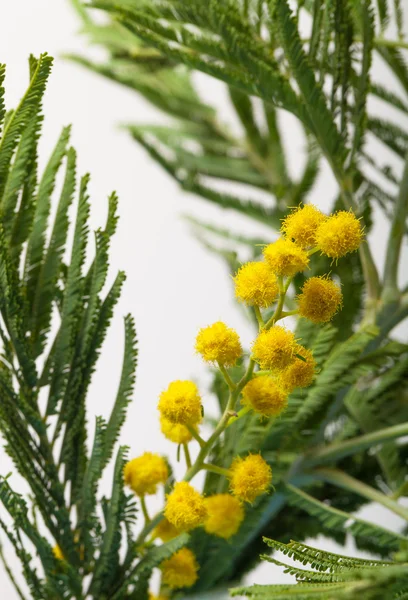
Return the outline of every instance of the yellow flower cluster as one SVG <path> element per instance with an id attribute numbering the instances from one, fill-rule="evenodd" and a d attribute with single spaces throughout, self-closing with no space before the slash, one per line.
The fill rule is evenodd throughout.
<path id="1" fill-rule="evenodd" d="M 60 561 L 64 560 L 64 556 L 60 547 L 57 543 L 53 548 L 52 550 L 54 557 L 57 561 Z"/>
<path id="2" fill-rule="evenodd" d="M 173 539 L 179 535 L 180 531 L 171 523 L 164 517 L 155 528 L 153 532 L 153 538 L 160 538 L 163 542 L 167 542 Z"/>
<path id="3" fill-rule="evenodd" d="M 198 578 L 198 574 L 199 566 L 195 556 L 191 550 L 187 548 L 182 548 L 168 559 L 164 561 L 160 566 L 162 573 L 162 582 L 172 589 L 178 589 L 186 587 L 192 587 Z"/>
<path id="4" fill-rule="evenodd" d="M 207 517 L 204 523 L 204 527 L 206 532 L 225 539 L 231 538 L 238 530 L 244 518 L 244 510 L 239 500 L 235 497 L 228 494 L 216 494 L 205 499 L 205 503 L 207 511 Z"/>
<path id="5" fill-rule="evenodd" d="M 245 458 L 238 457 L 233 461 L 230 471 L 230 488 L 232 493 L 240 500 L 251 503 L 259 496 L 263 494 L 269 490 L 272 480 L 272 470 L 260 454 L 251 454 Z"/>
<path id="6" fill-rule="evenodd" d="M 320 224 L 316 232 L 316 245 L 322 253 L 334 259 L 337 259 L 345 255 L 358 249 L 363 239 L 363 231 L 360 222 L 351 211 L 339 211 Z"/>
<path id="7" fill-rule="evenodd" d="M 168 495 L 164 513 L 167 520 L 180 532 L 185 531 L 189 531 L 203 524 L 207 516 L 207 511 L 204 499 L 199 492 L 192 487 L 188 482 L 183 481 L 175 484 L 172 492 Z"/>
<path id="8" fill-rule="evenodd" d="M 264 257 L 270 268 L 274 273 L 280 276 L 293 276 L 297 273 L 305 270 L 309 264 L 309 257 L 307 252 L 300 246 L 299 246 L 290 240 L 285 238 L 280 238 L 275 242 L 267 246 L 264 250 Z"/>
<path id="9" fill-rule="evenodd" d="M 236 296 L 241 301 L 250 306 L 257 306 L 265 308 L 269 307 L 275 300 L 279 292 L 279 288 L 276 275 L 271 270 L 265 262 L 249 262 L 240 268 L 234 279 Z"/>
<path id="10" fill-rule="evenodd" d="M 262 329 L 252 346 L 252 357 L 260 365 L 261 369 L 281 371 L 288 366 L 294 361 L 298 344 L 297 344 L 293 333 L 281 326 L 276 325 L 268 329 Z"/>
<path id="11" fill-rule="evenodd" d="M 304 249 L 310 248 L 316 246 L 316 234 L 318 227 L 328 218 L 322 212 L 312 205 L 305 205 L 304 207 L 300 207 L 291 212 L 282 222 L 281 231 L 287 239 L 291 240 Z"/>
<path id="12" fill-rule="evenodd" d="M 242 404 L 250 407 L 256 412 L 267 417 L 276 417 L 286 408 L 288 393 L 278 380 L 268 375 L 260 375 L 249 381 L 245 386 L 242 392 Z"/>
<path id="13" fill-rule="evenodd" d="M 190 442 L 192 439 L 192 435 L 186 426 L 178 423 L 174 423 L 162 415 L 160 418 L 161 431 L 166 438 L 170 441 L 177 444 L 182 444 Z"/>
<path id="14" fill-rule="evenodd" d="M 193 426 L 198 424 L 202 418 L 201 398 L 196 385 L 190 381 L 172 381 L 167 390 L 161 393 L 158 408 L 162 416 L 173 424 L 189 425 Z"/>
<path id="15" fill-rule="evenodd" d="M 327 217 L 312 204 L 294 209 L 282 222 L 280 238 L 263 249 L 263 260 L 242 265 L 234 277 L 235 291 L 238 300 L 255 309 L 259 332 L 252 345 L 249 365 L 241 380 L 237 382 L 228 370 L 243 358 L 243 351 L 238 333 L 221 321 L 200 329 L 196 337 L 195 350 L 207 362 L 219 368 L 231 393 L 225 412 L 212 436 L 206 442 L 200 435 L 199 426 L 203 418 L 202 400 L 195 382 L 182 380 L 172 381 L 160 395 L 158 404 L 161 431 L 168 440 L 183 447 L 187 468 L 185 479 L 176 483 L 167 496 L 162 518 L 153 531 L 150 542 L 159 539 L 166 543 L 181 534 L 202 526 L 206 533 L 228 540 L 237 533 L 245 517 L 244 503 L 251 503 L 271 489 L 273 469 L 259 453 L 234 458 L 229 469 L 207 462 L 214 443 L 231 422 L 230 418 L 241 418 L 249 409 L 265 418 L 277 418 L 285 409 L 293 390 L 312 385 L 316 371 L 316 363 L 312 352 L 300 344 L 293 332 L 276 322 L 289 315 L 296 314 L 315 323 L 325 323 L 331 320 L 342 305 L 341 286 L 326 276 L 308 277 L 296 299 L 296 309 L 285 313 L 286 294 L 295 275 L 308 269 L 311 256 L 318 251 L 335 260 L 358 248 L 363 238 L 360 222 L 352 212 L 340 211 Z M 155 493 L 159 484 L 163 484 L 169 479 L 169 469 L 164 457 L 146 451 L 142 456 L 129 461 L 124 467 L 124 482 L 140 497 L 144 516 L 149 520 L 144 495 Z M 197 580 L 199 566 L 193 552 L 188 548 L 183 548 L 160 565 L 164 593 L 193 586 Z M 203 468 L 228 478 L 230 493 L 220 493 L 205 497 L 188 482 Z M 195 438 L 201 448 L 195 463 L 191 458 L 189 444 Z M 158 595 L 149 594 L 149 600 L 163 600 L 169 596 Z M 263 314 L 275 301 L 276 308 L 273 314 Z M 57 546 L 53 553 L 59 560 L 64 557 Z M 240 402 L 244 408 L 238 412 L 236 405 Z"/>
<path id="16" fill-rule="evenodd" d="M 303 388 L 311 385 L 315 376 L 316 364 L 311 351 L 297 344 L 295 360 L 285 369 L 280 373 L 279 380 L 280 384 L 288 393 L 292 392 L 295 388 Z"/>
<path id="17" fill-rule="evenodd" d="M 331 280 L 325 277 L 312 277 L 307 279 L 298 298 L 298 307 L 299 315 L 306 318 L 315 323 L 323 323 L 331 320 L 341 306 L 342 302 L 342 295 L 340 287 Z"/>
<path id="18" fill-rule="evenodd" d="M 200 329 L 196 339 L 196 351 L 201 354 L 204 360 L 208 362 L 225 366 L 233 366 L 242 354 L 242 346 L 238 334 L 234 329 L 227 327 L 225 323 L 216 321 L 213 325 Z"/>
<path id="19" fill-rule="evenodd" d="M 156 494 L 158 484 L 164 484 L 168 478 L 169 474 L 167 463 L 164 458 L 159 455 L 146 451 L 143 455 L 132 460 L 127 463 L 124 468 L 124 478 L 125 484 L 129 486 L 136 494 L 141 497 L 148 494 Z"/>

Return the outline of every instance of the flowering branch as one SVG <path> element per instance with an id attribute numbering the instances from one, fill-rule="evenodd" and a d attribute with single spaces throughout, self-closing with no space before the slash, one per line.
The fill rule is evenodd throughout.
<path id="1" fill-rule="evenodd" d="M 236 533 L 244 517 L 242 503 L 253 501 L 260 495 L 271 489 L 272 475 L 270 467 L 260 454 L 236 457 L 228 467 L 207 462 L 208 457 L 227 428 L 252 410 L 266 418 L 275 418 L 286 408 L 289 394 L 295 389 L 308 386 L 314 381 L 316 365 L 311 351 L 300 344 L 293 332 L 276 323 L 287 316 L 296 314 L 315 323 L 327 323 L 342 305 L 341 288 L 327 276 L 308 278 L 296 300 L 297 309 L 284 312 L 286 296 L 295 275 L 308 269 L 311 258 L 317 250 L 336 260 L 359 247 L 363 235 L 359 221 L 351 212 L 341 211 L 328 217 L 311 205 L 292 211 L 283 222 L 281 238 L 264 248 L 264 261 L 246 263 L 240 268 L 234 278 L 237 298 L 254 309 L 259 327 L 257 338 L 253 342 L 245 372 L 239 381 L 234 381 L 229 370 L 244 356 L 238 333 L 220 321 L 198 331 L 195 348 L 205 361 L 218 367 L 230 392 L 222 415 L 207 441 L 200 436 L 199 427 L 203 417 L 202 402 L 197 386 L 191 381 L 173 381 L 161 395 L 158 405 L 162 431 L 168 439 L 184 449 L 187 468 L 183 479 L 176 483 L 167 498 L 164 510 L 150 521 L 144 501 L 145 493 L 154 493 L 158 484 L 165 483 L 168 477 L 167 464 L 162 457 L 148 453 L 128 463 L 125 469 L 125 481 L 140 497 L 146 524 L 138 539 L 139 545 L 154 528 L 154 536 L 165 541 L 202 525 L 208 533 L 227 539 Z M 218 494 L 204 498 L 190 483 L 197 474 L 204 470 L 228 479 L 231 494 Z M 184 579 L 176 581 L 170 573 L 175 565 L 162 564 L 163 582 L 171 588 L 188 587 L 195 578 L 195 558 L 189 549 L 182 556 L 174 555 L 174 561 L 185 561 L 188 566 Z M 198 441 L 199 449 L 195 459 L 191 458 L 188 443 L 193 440 Z M 276 304 L 271 317 L 265 322 L 262 311 Z"/>

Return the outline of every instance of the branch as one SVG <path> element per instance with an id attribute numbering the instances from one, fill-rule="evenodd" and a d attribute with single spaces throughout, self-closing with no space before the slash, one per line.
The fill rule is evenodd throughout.
<path id="1" fill-rule="evenodd" d="M 408 510 L 396 502 L 396 501 L 375 489 L 337 469 L 328 469 L 316 469 L 313 473 L 318 479 L 353 492 L 373 502 L 376 502 L 382 505 L 401 517 L 406 521 L 408 521 Z"/>
<path id="2" fill-rule="evenodd" d="M 408 435 L 408 422 L 402 424 L 390 427 L 341 442 L 324 447 L 311 450 L 306 457 L 305 464 L 310 466 L 340 459 L 360 451 L 377 445 L 381 445 L 396 438 Z"/>
<path id="3" fill-rule="evenodd" d="M 408 154 L 407 152 L 405 166 L 395 207 L 394 215 L 389 235 L 384 272 L 384 282 L 383 299 L 386 303 L 398 300 L 399 296 L 398 281 L 398 272 L 401 249 L 403 237 L 406 229 L 406 220 L 408 213 Z"/>

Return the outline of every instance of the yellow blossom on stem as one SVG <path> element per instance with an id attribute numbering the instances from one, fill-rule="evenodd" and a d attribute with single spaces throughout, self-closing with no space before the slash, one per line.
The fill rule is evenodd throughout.
<path id="1" fill-rule="evenodd" d="M 178 380 L 170 383 L 167 390 L 161 393 L 158 408 L 162 417 L 176 424 L 195 426 L 202 420 L 201 398 L 197 387 L 192 381 L 182 381 Z"/>
<path id="2" fill-rule="evenodd" d="M 244 518 L 244 510 L 239 500 L 235 497 L 228 494 L 217 494 L 206 498 L 205 502 L 208 513 L 204 526 L 206 532 L 225 539 L 232 537 L 238 530 Z"/>
<path id="3" fill-rule="evenodd" d="M 303 249 L 312 247 L 316 245 L 316 235 L 317 229 L 328 217 L 313 205 L 306 205 L 296 209 L 290 213 L 282 222 L 281 231 L 285 236 L 288 239 L 293 241 Z"/>
<path id="4" fill-rule="evenodd" d="M 148 598 L 150 600 L 169 600 L 169 597 L 162 594 L 156 595 L 150 592 Z"/>
<path id="5" fill-rule="evenodd" d="M 153 531 L 153 538 L 160 538 L 164 542 L 170 541 L 179 535 L 180 531 L 171 523 L 164 517 L 155 528 Z"/>
<path id="6" fill-rule="evenodd" d="M 199 566 L 195 556 L 191 550 L 187 548 L 182 548 L 168 559 L 163 562 L 160 566 L 162 573 L 162 582 L 169 587 L 173 589 L 177 589 L 187 587 L 192 587 L 198 578 L 198 572 Z"/>
<path id="7" fill-rule="evenodd" d="M 263 308 L 270 306 L 276 298 L 279 292 L 279 288 L 276 276 L 265 262 L 248 262 L 240 268 L 234 278 L 235 288 L 235 292 L 238 299 L 250 306 L 257 306 Z"/>
<path id="8" fill-rule="evenodd" d="M 292 392 L 295 388 L 300 388 L 307 387 L 312 384 L 315 376 L 315 372 L 316 364 L 311 351 L 298 344 L 296 351 L 296 354 L 302 356 L 305 360 L 296 357 L 292 364 L 280 373 L 280 383 L 282 387 L 288 391 L 288 393 Z"/>
<path id="9" fill-rule="evenodd" d="M 360 221 L 351 211 L 339 211 L 332 215 L 318 227 L 316 234 L 316 245 L 322 253 L 334 259 L 337 259 L 351 252 L 356 251 L 359 247 L 363 238 L 363 232 Z"/>
<path id="10" fill-rule="evenodd" d="M 164 510 L 164 514 L 168 521 L 176 527 L 180 532 L 184 531 L 188 531 L 202 525 L 207 515 L 207 511 L 205 505 L 205 501 L 201 494 L 191 486 L 188 482 L 183 481 L 175 484 L 173 491 L 168 495 L 166 505 Z"/>
<path id="11" fill-rule="evenodd" d="M 160 421 L 161 431 L 166 438 L 170 441 L 177 444 L 182 444 L 190 442 L 192 440 L 192 436 L 190 432 L 185 425 L 174 423 L 162 415 L 161 414 Z"/>
<path id="12" fill-rule="evenodd" d="M 342 295 L 340 286 L 330 279 L 323 277 L 312 277 L 307 279 L 298 298 L 298 309 L 299 315 L 308 319 L 315 323 L 323 323 L 331 320 L 341 306 L 342 302 Z"/>
<path id="13" fill-rule="evenodd" d="M 296 341 L 293 333 L 281 326 L 276 325 L 268 330 L 261 330 L 252 347 L 252 358 L 260 365 L 261 369 L 279 371 L 289 366 L 295 357 Z"/>
<path id="14" fill-rule="evenodd" d="M 197 335 L 195 348 L 198 353 L 201 354 L 205 361 L 213 363 L 218 363 L 224 366 L 233 366 L 242 354 L 242 348 L 238 334 L 234 329 L 228 327 L 222 322 L 217 322 L 212 325 L 201 329 Z"/>
<path id="15" fill-rule="evenodd" d="M 164 484 L 168 478 L 169 474 L 167 463 L 164 458 L 157 454 L 146 452 L 144 454 L 128 462 L 124 468 L 124 478 L 125 484 L 129 486 L 138 496 L 143 496 L 147 494 L 156 494 L 158 484 Z"/>
<path id="16" fill-rule="evenodd" d="M 251 454 L 245 458 L 238 457 L 233 461 L 230 471 L 230 488 L 233 494 L 243 501 L 251 503 L 259 496 L 267 492 L 270 487 L 272 479 L 272 470 L 260 454 Z"/>
<path id="17" fill-rule="evenodd" d="M 263 254 L 268 265 L 275 274 L 281 276 L 292 276 L 299 272 L 303 271 L 309 266 L 309 257 L 306 251 L 289 239 L 281 238 L 275 242 L 267 246 L 264 250 Z"/>
<path id="18" fill-rule="evenodd" d="M 260 375 L 249 381 L 245 386 L 242 392 L 242 404 L 250 407 L 256 412 L 264 416 L 277 416 L 287 407 L 287 392 L 281 387 L 276 379 L 267 375 Z"/>
<path id="19" fill-rule="evenodd" d="M 57 543 L 53 548 L 52 551 L 55 559 L 59 561 L 60 561 L 64 560 L 64 556 L 60 547 Z"/>

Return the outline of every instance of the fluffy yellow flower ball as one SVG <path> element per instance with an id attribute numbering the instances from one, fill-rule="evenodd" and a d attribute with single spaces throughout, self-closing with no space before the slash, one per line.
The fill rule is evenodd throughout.
<path id="1" fill-rule="evenodd" d="M 179 535 L 180 531 L 171 523 L 164 517 L 155 528 L 153 531 L 153 538 L 160 538 L 164 542 L 170 541 Z"/>
<path id="2" fill-rule="evenodd" d="M 303 271 L 309 266 L 309 257 L 306 251 L 289 239 L 281 238 L 275 242 L 267 246 L 263 252 L 265 259 L 272 271 L 276 274 L 282 276 L 292 276 L 299 272 Z"/>
<path id="3" fill-rule="evenodd" d="M 261 369 L 280 371 L 291 364 L 295 357 L 296 341 L 293 333 L 281 326 L 276 325 L 268 330 L 261 330 L 252 347 L 252 358 L 260 365 Z"/>
<path id="4" fill-rule="evenodd" d="M 321 224 L 318 228 L 316 234 L 316 244 L 322 253 L 334 259 L 337 259 L 345 255 L 358 249 L 363 238 L 363 231 L 360 222 L 352 212 L 348 211 L 338 211 Z"/>
<path id="5" fill-rule="evenodd" d="M 164 510 L 164 514 L 168 521 L 176 527 L 180 532 L 184 531 L 188 531 L 202 525 L 207 515 L 204 497 L 187 482 L 183 481 L 175 484 L 173 491 L 168 495 L 166 505 Z"/>
<path id="6" fill-rule="evenodd" d="M 201 398 L 196 385 L 190 381 L 178 381 L 171 382 L 167 390 L 161 393 L 158 408 L 162 417 L 175 424 L 188 425 L 194 426 L 202 420 Z"/>
<path id="7" fill-rule="evenodd" d="M 204 524 L 205 531 L 210 534 L 226 539 L 232 537 L 238 530 L 244 518 L 244 510 L 239 500 L 235 497 L 228 494 L 217 494 L 206 498 L 205 502 L 208 513 L 207 519 Z"/>
<path id="8" fill-rule="evenodd" d="M 160 421 L 161 431 L 166 438 L 170 441 L 177 444 L 182 444 L 190 442 L 192 440 L 192 436 L 190 432 L 185 425 L 173 423 L 161 414 Z"/>
<path id="9" fill-rule="evenodd" d="M 292 364 L 281 372 L 280 377 L 280 383 L 282 387 L 288 391 L 288 393 L 292 392 L 295 388 L 301 388 L 310 386 L 314 380 L 316 364 L 311 351 L 298 344 L 296 351 L 296 354 L 301 356 L 305 359 L 304 361 L 296 357 Z"/>
<path id="10" fill-rule="evenodd" d="M 259 496 L 267 492 L 271 484 L 272 478 L 272 471 L 270 467 L 262 457 L 258 454 L 250 455 L 243 459 L 238 457 L 233 461 L 230 471 L 230 488 L 233 494 L 243 501 L 251 503 Z"/>
<path id="11" fill-rule="evenodd" d="M 342 302 L 342 295 L 340 287 L 333 281 L 325 277 L 312 277 L 306 280 L 301 293 L 297 298 L 299 315 L 308 319 L 315 323 L 322 323 L 330 321 L 341 306 Z"/>
<path id="12" fill-rule="evenodd" d="M 276 298 L 279 292 L 279 288 L 276 276 L 271 270 L 265 262 L 249 262 L 242 266 L 234 277 L 235 287 L 235 292 L 238 299 L 250 306 L 256 306 L 265 308 L 271 305 Z"/>
<path id="13" fill-rule="evenodd" d="M 58 544 L 54 546 L 52 550 L 54 557 L 57 561 L 61 561 L 64 560 L 64 556 L 61 549 L 59 545 Z"/>
<path id="14" fill-rule="evenodd" d="M 169 600 L 169 597 L 161 594 L 157 595 L 154 595 L 154 594 L 150 592 L 148 598 L 150 600 Z"/>
<path id="15" fill-rule="evenodd" d="M 205 361 L 213 363 L 218 363 L 225 366 L 233 366 L 242 354 L 242 348 L 238 334 L 234 329 L 228 327 L 222 322 L 217 322 L 212 325 L 201 329 L 197 335 L 195 348 L 198 353 L 201 354 Z"/>
<path id="16" fill-rule="evenodd" d="M 306 205 L 291 212 L 282 222 L 281 231 L 284 234 L 286 238 L 293 241 L 303 249 L 312 247 L 316 245 L 316 237 L 317 227 L 328 218 L 324 214 L 313 205 Z"/>
<path id="17" fill-rule="evenodd" d="M 275 379 L 267 375 L 261 375 L 249 381 L 245 386 L 242 392 L 242 404 L 249 406 L 256 412 L 264 416 L 277 416 L 287 407 L 287 394 Z"/>
<path id="18" fill-rule="evenodd" d="M 125 484 L 129 486 L 138 496 L 143 496 L 147 494 L 156 494 L 158 484 L 165 483 L 168 478 L 169 474 L 167 463 L 160 455 L 149 452 L 145 452 L 144 454 L 128 462 L 124 468 L 124 478 Z"/>
<path id="19" fill-rule="evenodd" d="M 163 562 L 160 566 L 162 573 L 162 582 L 166 585 L 173 589 L 177 589 L 187 587 L 192 587 L 198 578 L 198 572 L 199 566 L 195 556 L 191 550 L 187 548 L 182 548 L 168 559 Z"/>

